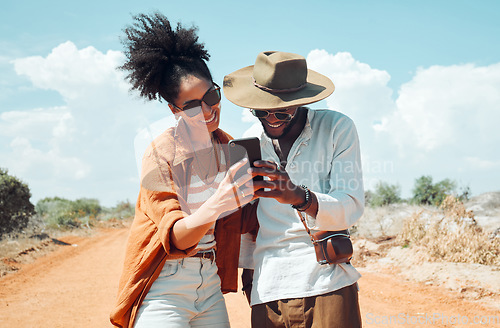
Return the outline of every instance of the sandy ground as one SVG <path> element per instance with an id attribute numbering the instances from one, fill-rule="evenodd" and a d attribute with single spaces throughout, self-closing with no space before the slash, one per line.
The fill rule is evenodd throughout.
<path id="1" fill-rule="evenodd" d="M 90 237 L 69 236 L 59 239 L 71 245 L 60 246 L 55 250 L 31 263 L 22 265 L 18 271 L 0 278 L 0 327 L 110 327 L 108 316 L 116 294 L 117 284 L 123 262 L 124 248 L 128 232 L 127 228 L 102 230 Z M 369 267 L 359 268 L 363 276 L 359 282 L 360 288 L 360 303 L 364 327 L 463 327 L 467 326 L 500 327 L 500 322 L 493 323 L 493 316 L 500 316 L 499 310 L 492 307 L 466 299 L 459 294 L 443 287 L 411 281 L 396 272 L 374 270 Z M 244 297 L 241 293 L 226 295 L 226 299 L 232 327 L 250 327 L 250 310 Z"/>

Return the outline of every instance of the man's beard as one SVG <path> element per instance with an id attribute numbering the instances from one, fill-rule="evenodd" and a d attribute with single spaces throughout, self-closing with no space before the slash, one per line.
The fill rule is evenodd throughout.
<path id="1" fill-rule="evenodd" d="M 264 132 L 266 136 L 272 139 L 278 139 L 286 135 L 297 122 L 299 118 L 299 115 L 298 108 L 294 116 L 288 123 L 281 134 L 277 136 L 274 136 L 270 135 L 264 126 L 263 127 Z"/>

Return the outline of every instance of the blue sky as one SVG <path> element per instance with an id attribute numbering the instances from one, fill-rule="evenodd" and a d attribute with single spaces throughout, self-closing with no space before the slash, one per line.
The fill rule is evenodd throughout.
<path id="1" fill-rule="evenodd" d="M 205 43 L 211 55 L 209 65 L 216 81 L 221 83 L 224 75 L 253 63 L 259 51 L 278 50 L 298 53 L 306 57 L 310 67 L 330 77 L 337 88 L 331 97 L 312 106 L 340 111 L 350 116 L 357 125 L 361 143 L 366 188 L 370 189 L 380 180 L 401 186 L 404 198 L 410 196 L 415 178 L 430 174 L 436 182 L 445 178 L 453 179 L 461 186 L 469 186 L 474 194 L 500 189 L 500 157 L 498 149 L 500 142 L 500 3 L 496 1 L 281 1 L 92 1 L 81 2 L 59 1 L 6 1 L 2 2 L 0 14 L 0 165 L 30 185 L 33 203 L 46 196 L 99 198 L 104 205 L 111 206 L 122 200 L 135 201 L 139 182 L 136 163 L 142 148 L 137 141 L 141 130 L 170 114 L 165 103 L 146 103 L 129 93 L 122 74 L 114 69 L 123 59 L 119 38 L 124 27 L 132 22 L 131 14 L 160 11 L 174 22 L 198 25 L 200 40 Z M 246 112 L 223 99 L 221 127 L 236 137 L 258 133 L 258 126 Z"/>

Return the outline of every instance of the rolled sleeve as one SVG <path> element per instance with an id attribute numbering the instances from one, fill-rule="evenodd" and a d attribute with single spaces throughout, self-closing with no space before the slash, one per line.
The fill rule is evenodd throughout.
<path id="1" fill-rule="evenodd" d="M 157 237 L 162 244 L 166 253 L 171 256 L 188 254 L 197 246 L 195 245 L 185 250 L 181 250 L 175 247 L 171 239 L 171 234 L 174 224 L 188 215 L 187 213 L 181 210 L 180 204 L 175 193 L 151 191 L 143 188 L 141 188 L 140 204 L 136 209 L 142 212 L 144 218 L 147 218 L 155 227 Z"/>
<path id="2" fill-rule="evenodd" d="M 330 195 L 328 194 L 316 194 L 318 201 L 318 213 L 316 217 L 315 224 L 316 227 L 321 230 L 325 230 L 334 231 L 347 229 L 354 225 L 361 216 L 364 209 L 364 205 L 358 199 L 354 198 L 347 194 L 340 192 L 336 192 Z"/>

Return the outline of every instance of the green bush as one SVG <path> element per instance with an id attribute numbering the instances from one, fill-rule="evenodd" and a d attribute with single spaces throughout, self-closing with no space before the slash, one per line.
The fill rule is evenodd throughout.
<path id="1" fill-rule="evenodd" d="M 446 197 L 453 194 L 456 187 L 456 183 L 449 179 L 445 179 L 437 183 L 433 184 L 431 176 L 423 176 L 415 180 L 415 186 L 413 190 L 413 196 L 412 201 L 417 204 L 422 205 L 432 205 L 439 206 Z"/>
<path id="2" fill-rule="evenodd" d="M 43 219 L 48 226 L 52 228 L 76 228 L 84 225 L 88 226 L 92 225 L 96 217 L 102 210 L 98 200 L 96 199 L 81 198 L 74 201 L 58 197 L 48 197 L 37 202 L 36 211 Z"/>
<path id="3" fill-rule="evenodd" d="M 120 218 L 129 218 L 134 216 L 135 212 L 135 208 L 133 204 L 131 204 L 128 200 L 126 201 L 120 202 L 111 210 Z"/>
<path id="4" fill-rule="evenodd" d="M 374 192 L 369 195 L 368 200 L 368 204 L 375 207 L 387 205 L 400 202 L 401 200 L 400 196 L 401 192 L 401 189 L 399 185 L 391 185 L 387 183 L 379 181 L 376 186 Z"/>
<path id="5" fill-rule="evenodd" d="M 0 168 L 0 239 L 5 234 L 22 230 L 27 226 L 34 213 L 34 207 L 30 200 L 31 194 L 28 186 L 15 177 L 8 174 L 8 170 Z"/>
<path id="6" fill-rule="evenodd" d="M 72 202 L 72 209 L 74 212 L 86 215 L 90 215 L 97 216 L 102 210 L 102 208 L 99 202 L 99 200 L 95 199 L 86 198 L 82 198 L 76 200 Z"/>

